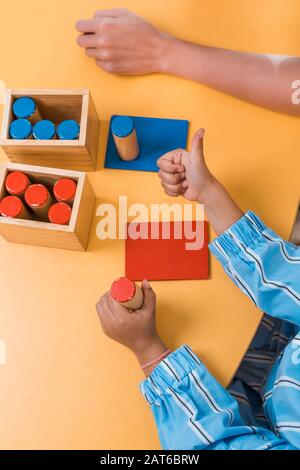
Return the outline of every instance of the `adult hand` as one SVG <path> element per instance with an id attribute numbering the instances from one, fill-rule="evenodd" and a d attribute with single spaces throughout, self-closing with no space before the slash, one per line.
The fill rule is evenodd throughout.
<path id="1" fill-rule="evenodd" d="M 158 30 L 142 18 L 125 9 L 114 9 L 110 10 L 100 10 L 96 12 L 93 19 L 87 19 L 79 20 L 76 25 L 77 30 L 82 34 L 76 39 L 79 46 L 85 48 L 85 51 L 88 56 L 94 58 L 98 66 L 108 72 L 122 74 L 146 74 L 161 71 L 161 67 L 168 36 Z"/>

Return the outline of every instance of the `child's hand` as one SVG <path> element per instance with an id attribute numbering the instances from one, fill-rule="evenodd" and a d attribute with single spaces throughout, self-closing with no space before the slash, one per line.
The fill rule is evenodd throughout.
<path id="1" fill-rule="evenodd" d="M 144 302 L 141 309 L 132 312 L 127 309 L 114 300 L 108 292 L 101 297 L 96 307 L 99 318 L 104 332 L 107 336 L 132 350 L 137 357 L 141 364 L 152 360 L 161 355 L 166 349 L 157 333 L 155 316 L 156 312 L 156 296 L 148 281 L 143 281 L 142 286 L 144 294 Z"/>
<path id="2" fill-rule="evenodd" d="M 204 129 L 200 129 L 196 133 L 193 138 L 190 152 L 180 149 L 169 152 L 160 158 L 157 163 L 160 169 L 158 174 L 161 179 L 161 183 L 167 195 L 175 197 L 180 195 L 184 196 L 187 200 L 202 202 L 201 199 L 207 188 L 214 179 L 212 175 L 209 171 L 206 165 L 203 152 L 203 145 Z"/>

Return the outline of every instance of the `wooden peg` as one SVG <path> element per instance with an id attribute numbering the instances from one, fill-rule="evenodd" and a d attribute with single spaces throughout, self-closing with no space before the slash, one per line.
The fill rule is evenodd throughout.
<path id="1" fill-rule="evenodd" d="M 130 161 L 134 160 L 138 157 L 139 153 L 139 147 L 136 132 L 134 126 L 133 121 L 130 117 L 124 116 L 116 116 L 112 121 L 111 127 L 112 133 L 118 153 L 121 158 L 126 161 Z"/>
<path id="2" fill-rule="evenodd" d="M 33 184 L 28 187 L 25 193 L 25 200 L 27 204 L 36 215 L 43 221 L 48 221 L 48 211 L 50 207 L 53 203 L 53 200 L 47 188 L 42 184 Z"/>
<path id="3" fill-rule="evenodd" d="M 80 130 L 80 126 L 75 120 L 69 119 L 61 122 L 57 127 L 57 135 L 59 139 L 64 140 L 75 140 L 79 138 Z"/>
<path id="4" fill-rule="evenodd" d="M 37 140 L 51 140 L 56 139 L 56 128 L 53 122 L 49 120 L 39 120 L 33 127 L 33 138 Z"/>
<path id="5" fill-rule="evenodd" d="M 55 197 L 58 202 L 64 202 L 70 204 L 72 204 L 76 195 L 77 185 L 74 180 L 67 178 L 60 178 L 54 185 L 53 189 L 53 193 Z"/>
<path id="6" fill-rule="evenodd" d="M 37 122 L 42 119 L 42 118 L 36 103 L 34 99 L 28 96 L 22 96 L 24 97 L 17 98 L 14 102 L 12 108 L 13 112 L 17 119 L 18 118 L 22 118 L 27 119 L 33 124 Z"/>
<path id="7" fill-rule="evenodd" d="M 71 217 L 72 211 L 71 207 L 67 204 L 63 202 L 59 202 L 54 204 L 50 207 L 50 208 L 48 212 L 48 217 L 50 222 L 54 224 L 63 225 L 68 225 L 70 221 Z"/>
<path id="8" fill-rule="evenodd" d="M 30 185 L 30 181 L 28 177 L 25 173 L 18 171 L 13 171 L 7 175 L 5 182 L 5 188 L 7 192 L 11 195 L 18 196 L 23 196 L 26 190 Z"/>
<path id="9" fill-rule="evenodd" d="M 31 219 L 31 217 L 29 213 L 23 203 L 21 199 L 16 196 L 5 196 L 0 202 L 0 216 L 5 217 L 23 219 Z"/>
<path id="10" fill-rule="evenodd" d="M 130 310 L 136 310 L 142 307 L 144 298 L 143 291 L 140 286 L 130 279 L 125 277 L 121 277 L 113 282 L 110 292 L 113 299 L 120 303 L 123 306 Z"/>
<path id="11" fill-rule="evenodd" d="M 21 118 L 19 118 L 12 121 L 9 127 L 9 135 L 11 139 L 22 140 L 32 139 L 32 125 L 29 120 Z"/>

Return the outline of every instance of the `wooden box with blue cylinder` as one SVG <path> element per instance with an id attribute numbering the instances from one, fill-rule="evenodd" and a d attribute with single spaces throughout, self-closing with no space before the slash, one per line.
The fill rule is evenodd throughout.
<path id="1" fill-rule="evenodd" d="M 12 162 L 45 166 L 84 171 L 95 171 L 97 163 L 98 142 L 100 122 L 89 90 L 55 89 L 7 89 L 6 95 L 0 144 L 8 157 Z"/>

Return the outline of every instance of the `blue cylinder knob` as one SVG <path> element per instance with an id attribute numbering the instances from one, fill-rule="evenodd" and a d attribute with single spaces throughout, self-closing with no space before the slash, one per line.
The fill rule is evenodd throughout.
<path id="1" fill-rule="evenodd" d="M 38 140 L 50 140 L 54 138 L 56 133 L 56 131 L 54 123 L 48 120 L 41 120 L 36 123 L 33 127 L 33 137 Z"/>
<path id="2" fill-rule="evenodd" d="M 60 123 L 57 127 L 57 134 L 60 140 L 73 140 L 78 139 L 80 130 L 80 127 L 78 123 L 74 120 L 68 119 L 70 120 L 65 120 Z"/>
<path id="3" fill-rule="evenodd" d="M 35 113 L 36 109 L 36 104 L 34 100 L 30 97 L 20 97 L 15 100 L 12 107 L 14 115 L 18 118 L 28 118 L 32 116 Z"/>
<path id="4" fill-rule="evenodd" d="M 14 139 L 28 139 L 30 136 L 32 132 L 32 126 L 30 122 L 26 119 L 20 119 L 22 118 L 14 120 L 10 125 L 9 132 L 11 138 Z"/>
<path id="5" fill-rule="evenodd" d="M 133 119 L 127 116 L 115 116 L 112 121 L 111 126 L 112 133 L 118 137 L 123 138 L 127 137 L 128 136 L 133 132 L 134 128 Z"/>

